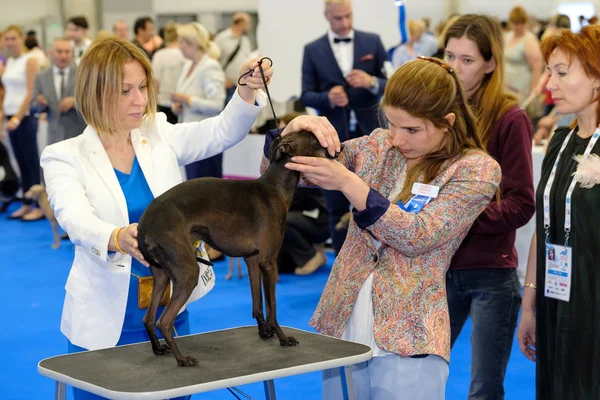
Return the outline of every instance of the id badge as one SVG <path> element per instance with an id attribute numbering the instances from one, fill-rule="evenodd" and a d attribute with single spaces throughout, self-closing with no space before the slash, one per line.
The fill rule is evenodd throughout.
<path id="1" fill-rule="evenodd" d="M 546 244 L 545 266 L 545 284 L 544 293 L 546 297 L 552 298 L 568 302 L 570 298 L 570 292 L 572 281 L 572 248 L 568 247 L 551 244 Z"/>

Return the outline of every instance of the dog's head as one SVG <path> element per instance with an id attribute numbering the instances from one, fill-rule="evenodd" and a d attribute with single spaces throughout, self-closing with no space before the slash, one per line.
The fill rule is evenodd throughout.
<path id="1" fill-rule="evenodd" d="M 279 136 L 273 140 L 270 146 L 269 155 L 269 159 L 271 163 L 285 158 L 288 159 L 295 156 L 303 156 L 329 158 L 337 158 L 341 152 L 337 153 L 335 157 L 330 156 L 326 148 L 322 147 L 318 139 L 310 131 L 295 131 L 283 136 Z M 344 146 L 342 143 L 341 147 L 341 151 L 343 151 Z"/>
<path id="2" fill-rule="evenodd" d="M 29 190 L 24 194 L 25 199 L 39 200 L 41 196 L 45 193 L 45 186 L 40 184 L 36 184 L 36 185 L 31 186 Z"/>

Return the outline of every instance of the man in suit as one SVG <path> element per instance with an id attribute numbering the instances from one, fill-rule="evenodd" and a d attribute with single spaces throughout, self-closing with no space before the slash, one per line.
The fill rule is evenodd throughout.
<path id="1" fill-rule="evenodd" d="M 350 0 L 325 0 L 325 17 L 330 25 L 330 29 L 325 35 L 309 44 L 305 47 L 302 70 L 302 95 L 301 99 L 305 106 L 317 109 L 321 115 L 327 117 L 337 131 L 341 141 L 369 134 L 379 125 L 378 116 L 379 100 L 384 91 L 387 80 L 384 73 L 384 63 L 388 58 L 380 38 L 375 34 L 354 30 L 352 24 L 352 5 Z M 342 216 L 349 211 L 349 201 L 338 191 L 326 191 L 325 196 L 329 214 L 329 227 L 334 249 L 338 254 L 346 235 L 346 230 L 336 230 L 335 226 Z"/>
<path id="2" fill-rule="evenodd" d="M 31 108 L 39 112 L 46 112 L 48 116 L 48 145 L 77 136 L 82 133 L 87 125 L 75 107 L 75 101 L 74 92 L 77 67 L 74 62 L 72 45 L 68 39 L 58 38 L 53 41 L 50 56 L 52 60 L 52 66 L 38 73 L 35 80 Z"/>

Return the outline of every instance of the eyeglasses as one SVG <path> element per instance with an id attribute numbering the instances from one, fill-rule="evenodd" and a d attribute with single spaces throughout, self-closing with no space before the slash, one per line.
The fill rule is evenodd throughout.
<path id="1" fill-rule="evenodd" d="M 449 72 L 449 73 L 454 74 L 454 70 L 449 66 L 440 60 L 432 57 L 420 56 L 419 56 L 416 58 L 420 59 L 435 63 L 436 64 L 442 67 Z"/>

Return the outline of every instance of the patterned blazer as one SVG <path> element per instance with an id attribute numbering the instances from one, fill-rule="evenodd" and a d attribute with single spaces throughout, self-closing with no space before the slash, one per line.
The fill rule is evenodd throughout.
<path id="1" fill-rule="evenodd" d="M 395 204 L 391 204 L 387 198 L 406 169 L 406 158 L 389 142 L 387 130 L 377 129 L 370 135 L 347 141 L 339 161 L 365 181 L 371 188 L 367 201 L 367 209 L 355 213 L 345 242 L 335 261 L 328 281 L 310 324 L 320 333 L 337 337 L 342 335 L 361 287 L 368 276 L 374 274 L 372 297 L 374 317 L 374 338 L 379 347 L 404 357 L 421 354 L 436 354 L 450 361 L 450 325 L 445 286 L 446 273 L 453 255 L 466 235 L 473 222 L 489 203 L 496 191 L 501 179 L 501 168 L 492 158 L 482 152 L 473 151 L 466 155 L 448 160 L 439 175 L 430 183 L 440 187 L 439 195 L 417 214 L 404 212 Z M 377 251 L 373 238 L 383 243 Z"/>

